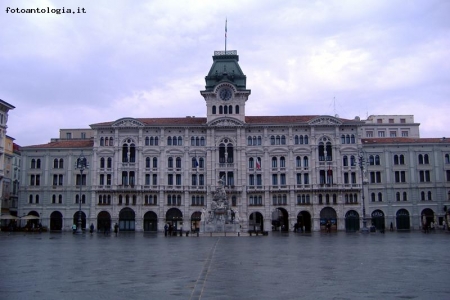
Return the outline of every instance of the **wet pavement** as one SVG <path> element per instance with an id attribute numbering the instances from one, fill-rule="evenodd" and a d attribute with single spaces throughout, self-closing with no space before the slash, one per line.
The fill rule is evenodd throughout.
<path id="1" fill-rule="evenodd" d="M 165 237 L 161 234 L 119 233 L 118 237 L 100 234 L 77 236 L 70 233 L 11 233 L 0 232 L 0 299 L 193 299 L 450 299 L 450 261 L 448 253 L 450 234 L 442 232 L 426 234 L 418 232 L 402 233 L 372 233 L 367 235 L 343 233 L 282 234 L 270 232 L 269 236 L 237 237 L 224 236 L 202 237 Z"/>

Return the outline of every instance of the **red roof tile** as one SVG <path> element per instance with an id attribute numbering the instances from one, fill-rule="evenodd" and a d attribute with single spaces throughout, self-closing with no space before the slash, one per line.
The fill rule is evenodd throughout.
<path id="1" fill-rule="evenodd" d="M 51 142 L 46 144 L 36 145 L 21 147 L 22 151 L 23 149 L 38 148 L 86 148 L 93 147 L 93 140 L 91 139 L 89 140 L 60 140 L 55 142 Z"/>

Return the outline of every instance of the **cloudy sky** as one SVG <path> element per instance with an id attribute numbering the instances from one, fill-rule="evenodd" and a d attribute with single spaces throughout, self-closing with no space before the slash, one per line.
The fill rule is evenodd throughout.
<path id="1" fill-rule="evenodd" d="M 242 70 L 247 76 L 247 88 L 253 90 L 246 107 L 247 115 L 338 115 L 343 118 L 365 117 L 376 114 L 412 114 L 421 126 L 421 137 L 450 136 L 448 116 L 450 109 L 450 1 L 442 0 L 405 1 L 401 0 L 330 1 L 230 0 L 226 1 L 186 0 L 139 1 L 111 0 L 36 1 L 0 0 L 0 98 L 16 107 L 10 114 L 7 133 L 23 146 L 46 143 L 53 137 L 58 137 L 60 128 L 87 128 L 90 124 L 115 120 L 124 117 L 164 117 L 205 116 L 206 108 L 199 91 L 205 88 L 204 78 L 211 66 L 213 50 L 224 50 L 224 30 L 226 17 L 228 21 L 228 50 L 237 50 Z M 85 13 L 67 14 L 31 14 L 6 12 L 8 6 L 12 9 L 42 8 L 79 10 L 84 7 Z"/>

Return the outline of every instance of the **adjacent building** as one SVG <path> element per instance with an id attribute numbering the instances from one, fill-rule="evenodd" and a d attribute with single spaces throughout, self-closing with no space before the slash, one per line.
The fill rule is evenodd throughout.
<path id="1" fill-rule="evenodd" d="M 210 209 L 212 193 L 217 187 L 219 178 L 223 180 L 229 201 L 244 230 L 293 230 L 319 231 L 330 221 L 334 230 L 359 231 L 364 216 L 378 229 L 390 226 L 397 230 L 408 229 L 419 229 L 425 224 L 442 224 L 445 214 L 444 209 L 449 202 L 450 180 L 450 141 L 446 139 L 420 139 L 419 124 L 415 123 L 413 116 L 371 116 L 366 120 L 341 118 L 325 115 L 247 116 L 246 107 L 252 91 L 246 87 L 246 77 L 239 65 L 237 51 L 215 51 L 213 63 L 205 79 L 205 89 L 200 93 L 206 106 L 206 117 L 160 118 L 125 118 L 90 125 L 89 129 L 65 129 L 60 131 L 60 136 L 47 144 L 23 147 L 20 183 L 19 213 L 37 215 L 43 224 L 54 230 L 68 230 L 77 222 L 79 206 L 81 201 L 83 229 L 92 223 L 99 230 L 108 229 L 116 222 L 122 231 L 162 231 L 165 223 L 172 223 L 176 229 L 195 230 L 200 229 L 202 211 Z M 90 166 L 82 172 L 76 168 L 76 161 L 81 156 L 86 157 Z M 198 105 L 203 105 L 199 97 Z"/>

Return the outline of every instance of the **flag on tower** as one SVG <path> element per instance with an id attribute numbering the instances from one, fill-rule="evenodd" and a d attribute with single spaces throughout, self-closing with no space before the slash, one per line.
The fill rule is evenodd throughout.
<path id="1" fill-rule="evenodd" d="M 260 159 L 258 156 L 256 159 L 256 169 L 259 170 L 261 169 L 261 164 Z"/>

